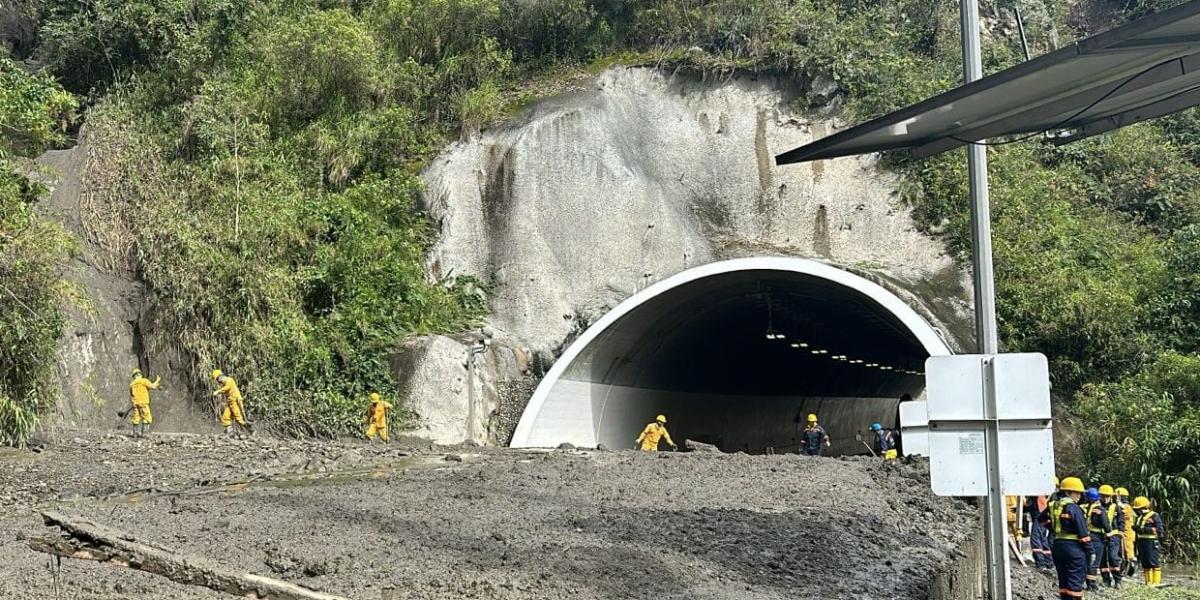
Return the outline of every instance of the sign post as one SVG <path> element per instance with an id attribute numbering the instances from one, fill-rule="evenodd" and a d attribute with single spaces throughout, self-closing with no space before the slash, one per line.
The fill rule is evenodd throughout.
<path id="1" fill-rule="evenodd" d="M 1045 355 L 1036 353 L 1022 354 L 978 354 L 931 357 L 926 362 L 929 428 L 928 438 L 932 489 L 937 495 L 987 497 L 987 543 L 996 553 L 988 555 L 989 586 L 1009 587 L 1005 495 L 1042 495 L 1052 487 L 1054 460 L 1048 365 Z"/>
<path id="2" fill-rule="evenodd" d="M 998 353 L 991 236 L 986 147 L 980 143 L 967 146 L 973 246 L 974 289 L 977 351 L 984 354 Z M 994 392 L 988 392 L 990 385 L 985 385 L 983 408 L 985 420 L 984 447 L 989 490 L 986 498 L 985 523 L 988 588 L 991 600 L 1007 600 L 1011 599 L 1008 556 L 1005 547 L 1005 503 L 1000 491 L 999 430 L 995 418 L 996 410 Z M 978 5 L 976 0 L 960 0 L 961 38 L 965 84 L 982 78 L 982 71 Z"/>

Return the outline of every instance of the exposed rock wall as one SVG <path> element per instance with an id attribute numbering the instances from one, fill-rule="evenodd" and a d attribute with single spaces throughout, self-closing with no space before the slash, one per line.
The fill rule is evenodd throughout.
<path id="1" fill-rule="evenodd" d="M 704 82 L 642 68 L 617 68 L 600 75 L 589 89 L 540 102 L 509 123 L 450 147 L 425 173 L 427 207 L 441 232 L 430 261 L 433 274 L 470 274 L 492 283 L 491 322 L 497 330 L 540 353 L 554 351 L 577 328 L 647 285 L 685 269 L 718 259 L 755 254 L 778 254 L 819 258 L 859 270 L 900 292 L 950 335 L 966 314 L 968 281 L 940 243 L 918 232 L 897 194 L 898 177 L 878 166 L 874 155 L 776 168 L 773 155 L 830 133 L 837 123 L 826 118 L 813 118 L 791 111 L 785 85 L 767 78 Z"/>

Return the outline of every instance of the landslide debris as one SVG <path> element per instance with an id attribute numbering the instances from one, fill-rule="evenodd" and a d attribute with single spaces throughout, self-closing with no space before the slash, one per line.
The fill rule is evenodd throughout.
<path id="1" fill-rule="evenodd" d="M 30 510 L 0 520 L 0 597 L 53 598 L 53 578 L 44 559 L 15 538 L 46 534 L 33 507 L 47 507 L 131 532 L 137 540 L 218 561 L 224 568 L 282 576 L 296 584 L 354 598 L 610 599 L 639 597 L 766 598 L 924 598 L 932 577 L 951 567 L 979 522 L 976 509 L 965 503 L 931 496 L 924 463 L 737 454 L 558 451 L 541 452 L 471 448 L 453 449 L 462 462 L 447 461 L 443 450 L 372 446 L 354 442 L 300 442 L 263 439 L 232 441 L 194 435 L 145 440 L 98 436 L 55 441 L 42 452 L 0 457 L 0 482 L 5 495 L 21 499 Z M 140 598 L 217 597 L 108 567 L 66 560 L 57 579 L 78 598 Z M 200 494 L 145 493 L 104 498 L 106 490 L 141 487 L 148 476 L 162 489 L 207 489 L 224 480 L 243 482 Z M 115 584 L 138 589 L 135 596 L 113 592 Z M 291 473 L 307 467 L 306 479 Z M 44 486 L 29 482 L 36 472 Z"/>

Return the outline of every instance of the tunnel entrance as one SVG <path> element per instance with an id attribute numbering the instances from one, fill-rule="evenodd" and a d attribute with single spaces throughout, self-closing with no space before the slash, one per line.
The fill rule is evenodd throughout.
<path id="1" fill-rule="evenodd" d="M 728 452 L 797 452 L 806 414 L 817 413 L 833 442 L 827 454 L 854 454 L 868 451 L 857 438 L 874 422 L 897 428 L 900 396 L 919 397 L 924 388 L 923 363 L 928 356 L 950 353 L 937 331 L 895 295 L 862 277 L 819 262 L 789 258 L 752 258 L 715 263 L 680 273 L 637 294 L 611 311 L 573 343 L 539 385 L 514 434 L 512 446 L 555 446 L 566 441 L 579 446 L 631 447 L 642 427 L 660 413 L 668 415 L 668 428 L 679 443 L 685 438 L 711 443 Z"/>

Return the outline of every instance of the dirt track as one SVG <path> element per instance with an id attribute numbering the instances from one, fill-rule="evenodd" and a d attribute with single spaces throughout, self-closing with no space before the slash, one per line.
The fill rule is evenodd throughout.
<path id="1" fill-rule="evenodd" d="M 555 451 L 550 453 L 470 448 L 443 450 L 369 446 L 353 442 L 228 441 L 209 437 L 177 436 L 138 442 L 121 437 L 84 436 L 64 439 L 39 454 L 25 452 L 0 455 L 0 502 L 17 508 L 0 520 L 0 598 L 56 598 L 49 558 L 28 550 L 24 537 L 47 534 L 34 509 L 51 508 L 131 531 L 137 538 L 217 560 L 230 568 L 268 575 L 357 599 L 404 598 L 588 599 L 593 598 L 925 598 L 932 575 L 950 564 L 978 520 L 973 507 L 931 496 L 923 464 L 885 464 L 869 459 L 812 459 L 808 457 Z M 60 598 L 225 598 L 215 593 L 116 567 L 65 559 L 59 575 Z M 127 497 L 118 491 L 156 487 Z"/>

